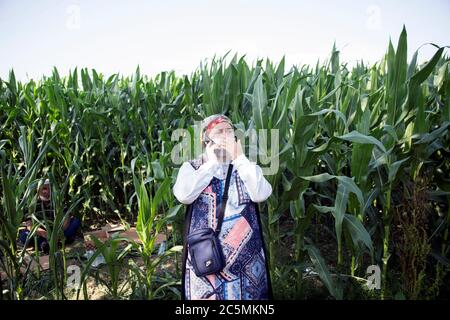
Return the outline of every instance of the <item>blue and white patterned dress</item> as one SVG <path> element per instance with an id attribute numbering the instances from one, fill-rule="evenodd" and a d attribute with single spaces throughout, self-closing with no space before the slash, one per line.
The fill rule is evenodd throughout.
<path id="1" fill-rule="evenodd" d="M 272 295 L 266 254 L 257 204 L 250 197 L 248 191 L 236 168 L 234 168 L 230 179 L 229 196 L 219 237 L 226 261 L 225 268 L 219 273 L 198 277 L 194 272 L 189 253 L 186 247 L 184 249 L 182 289 L 184 299 L 191 300 L 203 299 L 222 300 L 256 300 L 271 299 Z M 225 174 L 213 176 L 209 184 L 201 192 L 191 205 L 192 214 L 189 222 L 189 232 L 206 227 L 215 228 L 224 188 L 227 165 L 223 165 L 222 170 Z M 203 162 L 197 159 L 189 162 L 196 171 Z"/>

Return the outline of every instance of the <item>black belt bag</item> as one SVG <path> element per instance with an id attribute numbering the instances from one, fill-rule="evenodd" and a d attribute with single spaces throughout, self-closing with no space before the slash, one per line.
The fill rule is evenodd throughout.
<path id="1" fill-rule="evenodd" d="M 219 212 L 217 225 L 215 230 L 211 228 L 199 228 L 188 235 L 187 240 L 192 265 L 197 276 L 203 276 L 220 272 L 225 266 L 225 259 L 220 242 L 218 238 L 223 220 L 226 203 L 228 199 L 228 191 L 233 165 L 230 163 L 227 174 L 224 191 Z"/>

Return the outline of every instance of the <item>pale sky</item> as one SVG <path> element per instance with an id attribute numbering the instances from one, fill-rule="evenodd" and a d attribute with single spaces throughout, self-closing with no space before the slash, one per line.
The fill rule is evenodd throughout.
<path id="1" fill-rule="evenodd" d="M 450 45 L 450 0 L 408 1 L 344 1 L 290 1 L 284 0 L 216 1 L 176 0 L 150 1 L 14 0 L 0 0 L 0 78 L 7 78 L 10 68 L 14 69 L 17 78 L 24 81 L 50 74 L 55 65 L 62 76 L 75 67 L 93 68 L 107 76 L 118 72 L 124 75 L 131 75 L 139 63 L 142 74 L 152 76 L 161 71 L 174 70 L 179 74 L 189 74 L 197 68 L 201 60 L 223 55 L 230 50 L 239 56 L 246 54 L 248 63 L 252 63 L 258 58 L 268 57 L 276 62 L 285 54 L 287 65 L 315 64 L 318 59 L 322 61 L 328 57 L 334 41 L 341 52 L 341 61 L 354 62 L 361 59 L 368 62 L 379 61 L 386 51 L 390 36 L 395 46 L 404 23 L 408 33 L 408 57 L 423 43 L 431 42 L 441 46 Z M 423 61 L 430 58 L 436 49 L 428 45 L 419 50 L 419 60 Z"/>

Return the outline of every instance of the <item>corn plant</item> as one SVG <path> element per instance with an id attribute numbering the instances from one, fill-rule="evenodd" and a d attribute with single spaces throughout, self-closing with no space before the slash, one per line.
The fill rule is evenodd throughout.
<path id="1" fill-rule="evenodd" d="M 121 237 L 117 236 L 102 242 L 94 236 L 91 237 L 96 247 L 96 250 L 83 267 L 83 271 L 81 274 L 80 281 L 81 285 L 77 292 L 76 297 L 78 301 L 81 289 L 83 289 L 84 300 L 90 299 L 87 292 L 87 280 L 89 275 L 93 273 L 91 268 L 94 261 L 99 255 L 103 255 L 108 273 L 108 278 L 104 279 L 99 275 L 94 275 L 97 281 L 103 284 L 112 299 L 121 299 L 125 294 L 129 280 L 125 279 L 121 284 L 120 273 L 128 267 L 125 261 L 127 255 L 130 251 L 132 244 L 129 243 L 129 239 L 125 237 Z"/>
<path id="2" fill-rule="evenodd" d="M 19 251 L 16 244 L 19 228 L 21 225 L 26 207 L 30 206 L 33 200 L 38 181 L 35 179 L 48 145 L 53 138 L 49 139 L 47 134 L 44 133 L 40 148 L 35 157 L 34 152 L 36 137 L 32 129 L 26 129 L 23 125 L 20 129 L 21 135 L 19 139 L 19 143 L 22 156 L 22 161 L 18 166 L 9 159 L 5 150 L 0 149 L 0 164 L 2 199 L 2 208 L 0 216 L 1 226 L 1 256 L 2 269 L 7 273 L 7 287 L 11 299 L 22 299 L 22 297 L 21 269 L 24 265 L 24 260 L 25 250 Z M 36 228 L 35 226 L 30 235 L 34 235 Z M 12 143 L 6 139 L 6 143 Z"/>
<path id="3" fill-rule="evenodd" d="M 169 194 L 171 178 L 165 178 L 160 184 L 156 184 L 156 178 L 151 177 L 144 180 L 139 178 L 134 175 L 136 162 L 137 159 L 133 159 L 131 165 L 138 204 L 138 215 L 136 225 L 136 230 L 141 243 L 132 242 L 133 247 L 143 259 L 144 269 L 134 266 L 132 270 L 138 280 L 139 290 L 141 295 L 149 299 L 157 298 L 159 293 L 166 287 L 173 286 L 180 284 L 180 280 L 170 281 L 160 285 L 155 285 L 156 270 L 169 256 L 181 251 L 182 246 L 173 246 L 168 250 L 156 256 L 155 251 L 156 247 L 155 242 L 164 225 L 176 216 L 182 204 L 170 208 L 168 213 L 158 214 L 158 209 L 162 209 L 163 200 Z M 154 195 L 148 193 L 147 184 L 154 186 L 155 190 Z"/>

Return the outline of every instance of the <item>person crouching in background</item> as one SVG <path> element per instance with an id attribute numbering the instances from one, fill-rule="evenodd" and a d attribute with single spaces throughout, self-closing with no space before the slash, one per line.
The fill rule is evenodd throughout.
<path id="1" fill-rule="evenodd" d="M 52 208 L 51 195 L 51 188 L 49 179 L 46 179 L 44 183 L 37 191 L 38 197 L 35 215 L 38 220 L 43 221 L 46 219 L 50 221 L 54 221 L 54 209 Z M 65 239 L 65 243 L 68 244 L 74 241 L 76 233 L 81 224 L 80 220 L 73 216 L 68 216 L 64 222 L 63 227 Z M 47 230 L 43 227 L 39 227 L 36 231 L 37 242 L 39 250 L 40 250 L 47 254 L 49 251 L 49 246 L 47 236 Z M 30 214 L 24 222 L 24 227 L 19 230 L 19 240 L 24 246 L 32 229 L 32 222 Z M 34 246 L 34 241 L 28 240 L 28 246 Z"/>

